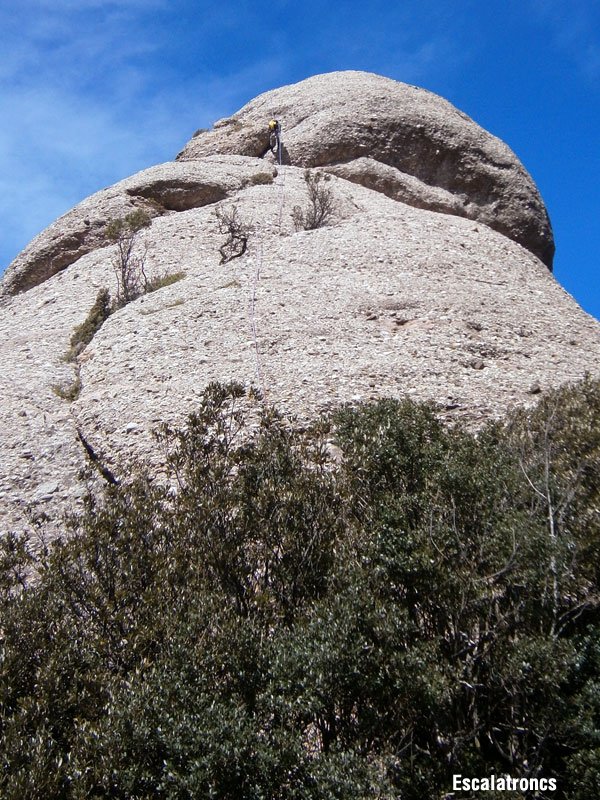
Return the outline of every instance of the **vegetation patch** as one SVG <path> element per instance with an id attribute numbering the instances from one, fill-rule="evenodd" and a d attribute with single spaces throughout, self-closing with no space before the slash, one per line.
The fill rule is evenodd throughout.
<path id="1" fill-rule="evenodd" d="M 251 416 L 241 410 L 253 402 L 240 385 L 211 385 L 184 428 L 163 427 L 157 435 L 167 455 L 166 484 L 137 464 L 122 485 L 111 484 L 103 497 L 88 497 L 85 513 L 70 520 L 64 536 L 45 548 L 30 546 L 26 538 L 11 534 L 0 540 L 0 612 L 2 619 L 0 674 L 0 793 L 3 798 L 162 798 L 337 800 L 442 798 L 452 793 L 453 775 L 557 779 L 556 800 L 585 800 L 597 796 L 600 748 L 600 383 L 589 380 L 547 395 L 533 411 L 515 413 L 508 424 L 490 424 L 476 435 L 441 425 L 432 406 L 389 400 L 344 409 L 301 426 L 256 402 Z M 340 459 L 328 456 L 332 440 L 342 453 Z"/>
<path id="2" fill-rule="evenodd" d="M 105 287 L 99 291 L 95 301 L 84 322 L 75 328 L 70 341 L 70 347 L 65 356 L 65 360 L 70 361 L 74 361 L 81 352 L 90 342 L 112 312 L 112 306 L 109 292 Z"/>
<path id="3" fill-rule="evenodd" d="M 117 280 L 117 296 L 112 300 L 109 290 L 105 287 L 100 290 L 92 307 L 83 323 L 75 328 L 70 343 L 70 347 L 64 357 L 66 361 L 75 361 L 79 355 L 91 341 L 111 314 L 141 295 L 153 292 L 171 285 L 185 278 L 186 272 L 164 273 L 149 280 L 145 271 L 145 260 L 148 248 L 138 249 L 138 237 L 141 230 L 149 226 L 152 220 L 146 212 L 139 210 L 125 217 L 112 220 L 106 228 L 107 237 L 117 245 L 117 251 L 113 261 L 113 266 Z M 55 392 L 61 396 L 60 392 L 70 393 L 69 388 L 54 387 Z"/>
<path id="4" fill-rule="evenodd" d="M 144 316 L 152 315 L 161 311 L 165 309 L 170 309 L 178 307 L 184 305 L 185 301 L 181 298 L 177 298 L 176 300 L 167 303 L 163 306 L 155 308 L 149 309 L 144 308 L 140 308 L 140 314 Z"/>
<path id="5" fill-rule="evenodd" d="M 82 389 L 82 384 L 79 372 L 78 370 L 72 381 L 60 384 L 54 384 L 52 387 L 54 394 L 62 399 L 72 402 L 78 398 Z"/>
<path id="6" fill-rule="evenodd" d="M 323 227 L 329 223 L 336 213 L 336 205 L 333 191 L 328 184 L 331 178 L 328 174 L 306 170 L 304 176 L 308 195 L 306 207 L 294 206 L 291 216 L 296 230 L 313 230 Z"/>
<path id="7" fill-rule="evenodd" d="M 146 286 L 145 293 L 150 293 L 171 285 L 185 278 L 186 274 L 183 270 L 179 272 L 171 273 L 164 273 L 147 281 Z"/>
<path id="8" fill-rule="evenodd" d="M 238 278 L 234 278 L 218 287 L 220 289 L 237 288 L 241 288 L 241 283 Z"/>
<path id="9" fill-rule="evenodd" d="M 243 187 L 249 186 L 264 185 L 271 185 L 274 181 L 274 176 L 272 172 L 264 172 L 256 173 L 249 177 L 244 179 L 242 183 Z"/>
<path id="10" fill-rule="evenodd" d="M 239 213 L 238 205 L 229 206 L 217 205 L 214 212 L 219 232 L 227 237 L 219 249 L 221 257 L 220 264 L 226 263 L 236 258 L 243 256 L 247 249 L 248 240 L 253 230 L 252 224 L 244 220 Z"/>
<path id="11" fill-rule="evenodd" d="M 152 218 L 144 211 L 139 209 L 123 217 L 112 220 L 106 228 L 106 237 L 116 245 L 116 254 L 113 260 L 113 267 L 117 281 L 117 292 L 114 305 L 121 307 L 147 291 L 148 280 L 145 270 L 145 262 L 148 249 L 140 245 L 139 238 L 142 230 L 150 226 Z"/>

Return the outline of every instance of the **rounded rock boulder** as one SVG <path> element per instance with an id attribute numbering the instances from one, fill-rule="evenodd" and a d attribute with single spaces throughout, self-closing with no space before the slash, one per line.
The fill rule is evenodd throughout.
<path id="1" fill-rule="evenodd" d="M 352 70 L 319 75 L 260 95 L 232 116 L 216 122 L 212 130 L 197 133 L 177 157 L 183 162 L 217 154 L 233 154 L 271 158 L 268 146 L 268 120 L 276 117 L 282 125 L 284 163 L 302 167 L 322 167 L 409 205 L 477 220 L 524 246 L 551 269 L 555 247 L 550 222 L 543 202 L 533 180 L 510 148 L 444 99 L 428 91 L 374 74 Z"/>

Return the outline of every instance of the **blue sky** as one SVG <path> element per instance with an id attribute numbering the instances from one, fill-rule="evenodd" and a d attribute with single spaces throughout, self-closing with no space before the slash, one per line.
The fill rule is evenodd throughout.
<path id="1" fill-rule="evenodd" d="M 181 0 L 0 0 L 0 272 L 34 235 L 84 197 L 136 171 L 173 158 L 195 130 L 233 112 L 258 93 L 317 73 L 340 69 L 363 69 L 422 86 L 442 95 L 512 147 L 533 176 L 549 209 L 557 244 L 555 276 L 586 310 L 600 318 L 598 255 L 600 244 L 600 3 L 596 0 L 434 0 L 324 2 L 276 0 L 267 3 L 235 1 L 221 4 Z"/>

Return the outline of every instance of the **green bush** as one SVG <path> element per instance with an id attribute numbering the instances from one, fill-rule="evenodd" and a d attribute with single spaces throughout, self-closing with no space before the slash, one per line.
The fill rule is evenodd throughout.
<path id="1" fill-rule="evenodd" d="M 294 206 L 291 216 L 296 230 L 313 230 L 326 226 L 336 213 L 336 204 L 332 188 L 326 184 L 331 180 L 331 175 L 305 170 L 304 177 L 307 189 L 307 203 L 304 209 L 299 206 Z"/>
<path id="2" fill-rule="evenodd" d="M 114 303 L 111 299 L 108 289 L 102 288 L 98 293 L 95 301 L 83 323 L 76 327 L 71 337 L 69 349 L 63 358 L 70 362 L 76 361 L 77 357 L 93 339 L 109 316 L 124 304 L 137 296 L 136 292 L 130 292 L 126 301 L 126 293 L 122 291 L 120 297 Z M 185 278 L 185 272 L 180 271 L 175 273 L 164 273 L 151 279 L 144 278 L 143 293 L 150 293 L 173 284 Z M 76 380 L 68 386 L 56 386 L 55 393 L 66 399 L 74 399 L 72 395 L 77 396 L 81 388 L 81 384 L 77 375 Z M 117 236 L 121 226 L 115 225 L 112 235 Z M 141 224 L 146 217 L 142 217 L 132 224 Z"/>
<path id="3" fill-rule="evenodd" d="M 106 228 L 106 236 L 108 240 L 116 245 L 116 251 L 113 261 L 113 267 L 117 281 L 117 291 L 115 303 L 116 309 L 135 299 L 147 291 L 148 279 L 145 270 L 145 265 L 147 249 L 139 246 L 140 232 L 151 225 L 152 220 L 148 213 L 140 208 L 123 217 L 111 220 Z"/>
<path id="4" fill-rule="evenodd" d="M 66 361 L 74 361 L 77 357 L 90 342 L 112 312 L 112 306 L 109 292 L 105 287 L 99 291 L 95 301 L 84 322 L 76 327 L 71 338 L 70 347 L 65 357 Z"/>
<path id="5" fill-rule="evenodd" d="M 7 798 L 259 798 L 326 799 L 443 797 L 451 791 L 452 774 L 557 777 L 556 799 L 581 800 L 597 794 L 600 746 L 600 635 L 597 570 L 600 433 L 600 385 L 590 381 L 549 395 L 535 410 L 516 415 L 509 425 L 491 425 L 476 435 L 440 425 L 433 407 L 389 400 L 342 411 L 303 427 L 256 402 L 240 385 L 211 385 L 184 429 L 162 428 L 158 435 L 168 459 L 166 480 L 157 481 L 137 466 L 126 484 L 109 487 L 103 498 L 88 498 L 86 510 L 53 545 L 33 550 L 23 537 L 5 537 L 0 554 L 0 612 L 3 620 L 0 659 L 0 796 Z M 327 444 L 333 435 L 344 457 L 332 462 Z"/>

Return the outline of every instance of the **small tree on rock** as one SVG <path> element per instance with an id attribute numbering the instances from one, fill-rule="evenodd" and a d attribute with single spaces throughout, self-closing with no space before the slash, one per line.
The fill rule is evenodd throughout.
<path id="1" fill-rule="evenodd" d="M 223 264 L 235 258 L 241 257 L 246 251 L 249 237 L 252 231 L 252 225 L 242 220 L 239 215 L 237 206 L 233 205 L 229 207 L 219 206 L 215 208 L 215 214 L 217 221 L 219 232 L 227 236 L 225 242 L 218 248 L 221 255 L 220 263 Z"/>
<path id="2" fill-rule="evenodd" d="M 304 210 L 299 206 L 294 207 L 291 215 L 296 231 L 302 230 L 312 230 L 323 227 L 327 224 L 335 212 L 335 202 L 332 189 L 327 184 L 330 179 L 330 175 L 324 175 L 319 172 L 312 172 L 306 169 L 304 176 L 308 193 L 308 202 Z"/>
<path id="3" fill-rule="evenodd" d="M 75 361 L 78 356 L 92 340 L 95 335 L 100 329 L 112 312 L 111 299 L 108 289 L 102 288 L 98 293 L 96 299 L 85 320 L 75 328 L 70 341 L 70 348 L 66 355 L 66 361 Z"/>
<path id="4" fill-rule="evenodd" d="M 112 220 L 106 228 L 106 234 L 109 240 L 115 243 L 117 247 L 117 252 L 113 262 L 113 267 L 117 278 L 118 290 L 117 288 L 116 307 L 122 306 L 138 297 L 147 290 L 148 281 L 145 271 L 145 261 L 147 253 L 147 248 L 137 249 L 140 231 L 151 224 L 151 217 L 144 211 L 139 209 L 121 218 Z"/>

